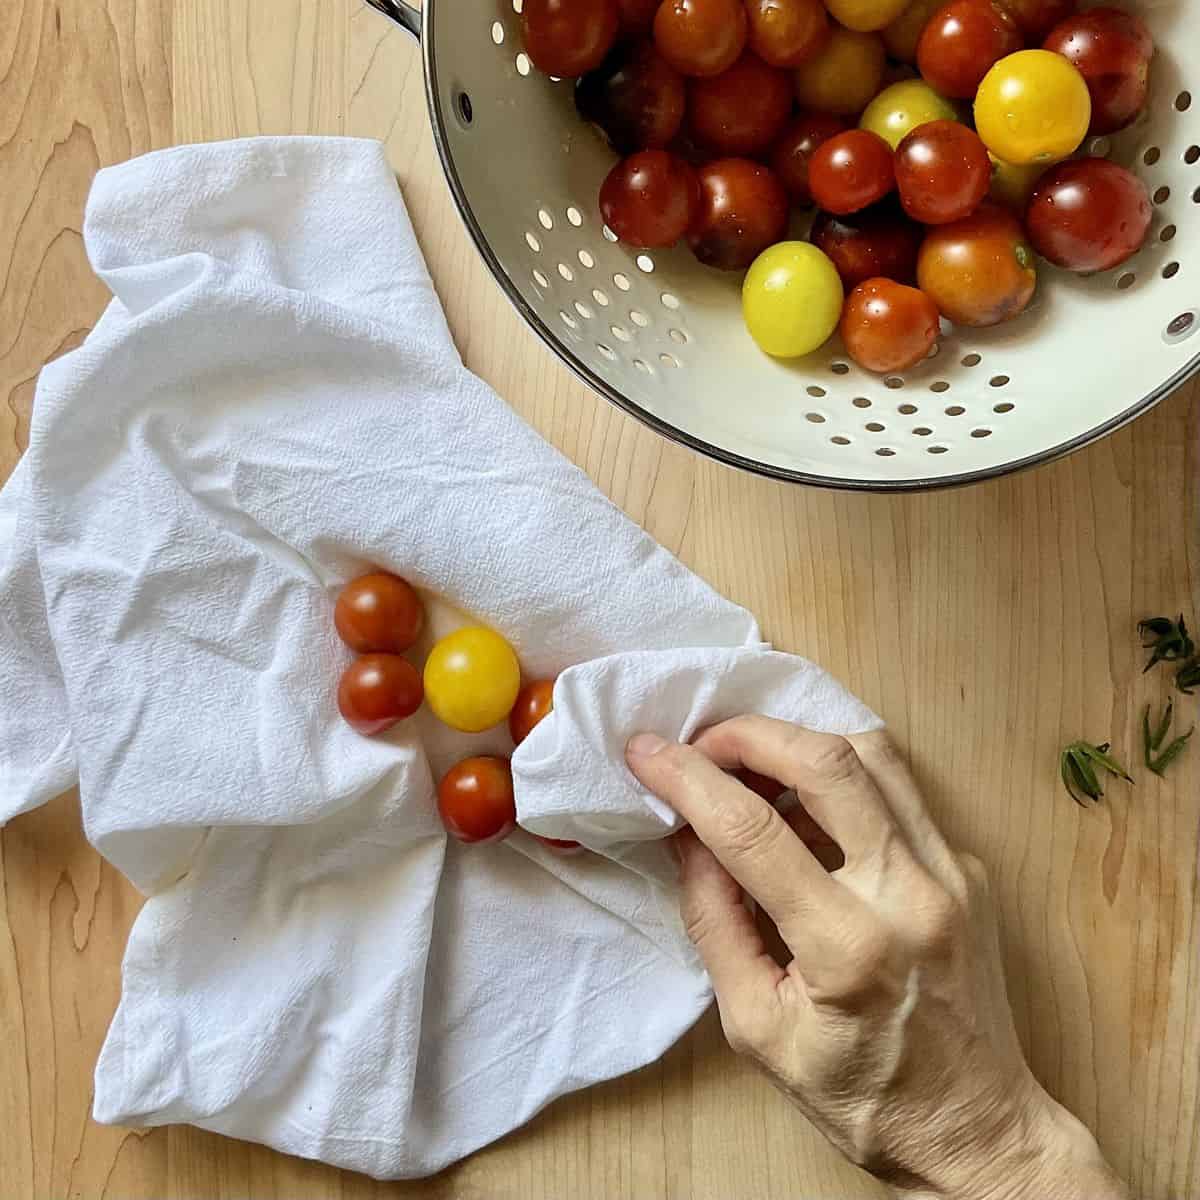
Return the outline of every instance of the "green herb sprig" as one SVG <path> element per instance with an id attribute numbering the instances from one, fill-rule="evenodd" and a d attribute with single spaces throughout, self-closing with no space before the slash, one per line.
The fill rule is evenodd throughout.
<path id="1" fill-rule="evenodd" d="M 1131 783 L 1132 778 L 1116 759 L 1109 754 L 1110 743 L 1096 745 L 1083 741 L 1077 741 L 1070 744 L 1062 751 L 1060 765 L 1063 782 L 1072 799 L 1083 808 L 1097 802 L 1105 795 L 1096 768 Z"/>
<path id="2" fill-rule="evenodd" d="M 1162 777 L 1168 767 L 1183 752 L 1194 732 L 1194 726 L 1186 733 L 1176 737 L 1163 748 L 1163 744 L 1171 728 L 1174 714 L 1174 704 L 1169 699 L 1160 718 L 1152 729 L 1150 718 L 1150 705 L 1147 706 L 1143 716 L 1143 737 L 1145 766 L 1154 773 Z"/>

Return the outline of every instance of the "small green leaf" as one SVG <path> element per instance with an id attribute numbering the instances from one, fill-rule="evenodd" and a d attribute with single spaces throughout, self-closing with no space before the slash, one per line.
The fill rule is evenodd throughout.
<path id="1" fill-rule="evenodd" d="M 1143 735 L 1146 766 L 1149 766 L 1154 752 L 1160 748 L 1170 728 L 1173 718 L 1173 701 L 1169 700 L 1153 731 L 1150 725 L 1150 705 L 1146 707 L 1143 718 Z"/>
<path id="2" fill-rule="evenodd" d="M 1110 744 L 1104 743 L 1098 746 L 1082 741 L 1070 743 L 1061 753 L 1060 769 L 1064 784 L 1072 797 L 1077 803 L 1087 806 L 1081 796 L 1097 802 L 1103 795 L 1103 789 L 1095 769 L 1096 765 L 1111 774 L 1131 782 L 1131 778 L 1121 765 L 1108 752 Z"/>
<path id="3" fill-rule="evenodd" d="M 1144 673 L 1163 661 L 1171 662 L 1188 659 L 1195 654 L 1195 645 L 1188 632 L 1184 618 L 1181 613 L 1175 622 L 1163 616 L 1143 620 L 1138 623 L 1138 631 L 1141 636 L 1143 648 L 1151 649 L 1152 653 L 1144 669 Z"/>
<path id="4" fill-rule="evenodd" d="M 1174 739 L 1154 762 L 1148 764 L 1151 770 L 1160 777 L 1164 775 L 1167 767 L 1181 755 L 1187 746 L 1194 732 L 1194 727 L 1186 733 Z"/>

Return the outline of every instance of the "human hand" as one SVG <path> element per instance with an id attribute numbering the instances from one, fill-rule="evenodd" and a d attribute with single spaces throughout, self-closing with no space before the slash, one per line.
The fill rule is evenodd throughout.
<path id="1" fill-rule="evenodd" d="M 641 783 L 676 809 L 692 827 L 678 834 L 684 921 L 710 973 L 726 1036 L 734 1049 L 751 1057 L 835 1146 L 902 1196 L 949 1200 L 1117 1200 L 1128 1195 L 1101 1157 L 1091 1134 L 1038 1085 L 1024 1060 L 1008 1006 L 995 920 L 982 864 L 949 848 L 926 812 L 920 792 L 903 761 L 883 733 L 841 739 L 763 717 L 745 716 L 714 726 L 686 747 L 645 734 L 630 740 L 626 760 Z M 795 789 L 805 810 L 787 819 L 727 772 L 745 767 Z M 793 959 L 785 968 L 772 958 L 743 899 L 743 889 L 775 923 Z M 814 821 L 840 848 L 846 862 L 831 874 L 799 837 L 815 831 Z"/>

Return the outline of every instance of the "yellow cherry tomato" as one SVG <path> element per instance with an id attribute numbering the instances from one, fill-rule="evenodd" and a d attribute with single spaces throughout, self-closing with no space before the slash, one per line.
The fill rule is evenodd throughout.
<path id="1" fill-rule="evenodd" d="M 886 52 L 878 34 L 851 31 L 835 24 L 831 26 L 829 37 L 820 51 L 795 70 L 795 90 L 801 106 L 816 111 L 848 116 L 859 113 L 879 90 L 886 66 Z"/>
<path id="2" fill-rule="evenodd" d="M 747 330 L 764 353 L 783 358 L 798 357 L 817 349 L 831 336 L 839 321 L 844 295 L 842 282 L 831 260 L 818 248 L 807 242 L 787 241 L 768 247 L 751 265 L 743 283 L 743 312 Z"/>
<path id="3" fill-rule="evenodd" d="M 491 728 L 507 718 L 520 689 L 520 668 L 515 652 L 501 636 L 484 627 L 467 627 L 450 634 L 436 643 L 428 656 L 424 670 L 425 698 L 439 719 L 456 730 L 473 733 Z"/>
<path id="4" fill-rule="evenodd" d="M 849 29 L 864 32 L 880 30 L 901 14 L 909 0 L 826 0 L 826 7 L 830 15 L 842 25 Z"/>
<path id="5" fill-rule="evenodd" d="M 1016 166 L 1057 161 L 1070 155 L 1081 143 L 1088 130 L 1092 107 L 1086 82 L 1075 66 L 1063 56 L 1042 49 L 1019 51 L 996 62 L 981 82 L 975 98 L 975 121 L 978 134 L 995 157 Z"/>
<path id="6" fill-rule="evenodd" d="M 926 25 L 935 12 L 944 5 L 945 0 L 913 0 L 904 11 L 882 30 L 882 35 L 888 54 L 897 61 L 916 64 L 918 41 Z"/>
<path id="7" fill-rule="evenodd" d="M 993 166 L 989 194 L 992 199 L 1018 213 L 1023 213 L 1038 179 L 1048 168 L 1049 164 L 1039 163 L 1016 165 L 1005 162 L 989 154 Z"/>
<path id="8" fill-rule="evenodd" d="M 919 125 L 938 120 L 959 120 L 959 113 L 951 102 L 936 92 L 921 79 L 908 79 L 896 83 L 880 92 L 864 111 L 859 123 L 861 128 L 875 133 L 886 140 L 894 150 L 907 134 Z"/>

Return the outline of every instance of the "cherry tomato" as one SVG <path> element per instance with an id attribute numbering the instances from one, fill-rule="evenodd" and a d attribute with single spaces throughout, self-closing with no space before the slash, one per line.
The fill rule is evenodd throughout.
<path id="1" fill-rule="evenodd" d="M 536 840 L 555 852 L 566 855 L 574 854 L 584 849 L 578 841 L 567 839 L 558 839 L 532 834 Z"/>
<path id="2" fill-rule="evenodd" d="M 1140 248 L 1150 225 L 1152 209 L 1145 185 L 1133 173 L 1106 159 L 1093 157 L 1065 162 L 1050 169 L 1037 184 L 1026 212 L 1026 227 L 1033 246 L 1047 261 L 1074 271 L 1089 272 L 1108 270 L 1122 263 Z"/>
<path id="3" fill-rule="evenodd" d="M 782 239 L 787 228 L 789 206 L 787 192 L 771 170 L 748 159 L 727 157 L 700 168 L 701 201 L 698 215 L 688 234 L 688 242 L 700 263 L 726 270 L 739 270 L 748 267 L 765 248 Z"/>
<path id="4" fill-rule="evenodd" d="M 700 203 L 700 186 L 694 169 L 681 158 L 663 150 L 646 150 L 622 160 L 610 172 L 601 188 L 599 205 L 604 222 L 621 241 L 637 247 L 664 247 L 672 245 L 682 237 L 695 219 Z"/>
<path id="5" fill-rule="evenodd" d="M 911 218 L 927 225 L 938 225 L 961 219 L 975 210 L 987 195 L 992 175 L 991 162 L 986 148 L 977 134 L 958 122 L 934 121 L 918 127 L 900 143 L 895 156 L 895 176 L 902 206 Z"/>
<path id="6" fill-rule="evenodd" d="M 500 757 L 482 756 L 465 759 L 452 767 L 440 781 L 437 796 L 439 813 L 447 832 L 459 840 L 468 843 L 500 841 L 516 827 L 516 813 L 513 783 L 509 760 Z"/>
<path id="7" fill-rule="evenodd" d="M 843 298 L 843 287 L 834 265 L 822 251 L 807 242 L 788 241 L 772 245 L 754 261 L 743 282 L 743 314 L 748 331 L 761 350 L 768 354 L 784 358 L 798 357 L 819 348 L 836 329 Z"/>
<path id="8" fill-rule="evenodd" d="M 954 324 L 979 327 L 994 325 L 1018 315 L 1027 307 L 1036 287 L 1035 258 L 1018 221 L 1007 211 L 986 203 L 965 219 L 929 230 L 918 257 L 918 284 L 943 315 Z"/>
<path id="9" fill-rule="evenodd" d="M 957 119 L 958 114 L 953 105 L 921 80 L 909 79 L 894 83 L 879 93 L 862 114 L 859 126 L 882 137 L 894 149 L 914 128 L 932 121 L 943 120 L 952 121 Z"/>
<path id="10" fill-rule="evenodd" d="M 826 0 L 826 6 L 831 16 L 843 27 L 858 32 L 869 32 L 881 30 L 902 14 L 909 0 Z"/>
<path id="11" fill-rule="evenodd" d="M 1086 134 L 1090 123 L 1091 103 L 1086 83 L 1078 70 L 1061 55 L 1037 49 L 1020 51 L 998 61 L 986 74 L 976 94 L 974 109 L 977 132 L 994 156 L 1015 165 L 1059 160 L 1074 152 Z"/>
<path id="12" fill-rule="evenodd" d="M 1007 163 L 988 153 L 992 164 L 992 176 L 989 192 L 989 197 L 1018 214 L 1023 214 L 1038 178 L 1047 170 L 1048 164 L 1040 163 L 1017 165 Z"/>
<path id="13" fill-rule="evenodd" d="M 829 37 L 829 24 L 825 9 L 819 0 L 746 0 L 750 48 L 769 65 L 782 68 L 795 68 L 815 54 Z"/>
<path id="14" fill-rule="evenodd" d="M 771 159 L 771 165 L 794 203 L 806 206 L 813 204 L 808 180 L 810 159 L 817 147 L 846 128 L 845 121 L 831 114 L 805 113 L 795 118 L 785 130 L 776 144 Z"/>
<path id="15" fill-rule="evenodd" d="M 734 65 L 720 75 L 692 80 L 688 85 L 690 130 L 699 142 L 720 156 L 750 156 L 767 149 L 778 136 L 791 113 L 793 98 L 792 81 L 787 73 L 768 65 L 751 52 L 745 52 Z"/>
<path id="16" fill-rule="evenodd" d="M 660 0 L 617 0 L 620 33 L 625 36 L 639 36 L 650 32 Z"/>
<path id="17" fill-rule="evenodd" d="M 997 61 L 1024 48 L 1024 39 L 1012 16 L 991 0 L 953 0 L 932 17 L 922 32 L 918 45 L 917 59 L 920 72 L 932 87 L 945 96 L 967 99 L 973 98 L 983 77 Z"/>
<path id="18" fill-rule="evenodd" d="M 846 289 L 852 289 L 866 279 L 881 276 L 905 283 L 915 282 L 917 257 L 924 232 L 892 204 L 886 203 L 843 217 L 819 213 L 814 222 L 810 236 L 813 243 L 831 259 Z"/>
<path id="19" fill-rule="evenodd" d="M 514 744 L 519 745 L 539 722 L 552 711 L 554 680 L 536 680 L 525 685 L 520 691 L 508 719 L 509 730 Z"/>
<path id="20" fill-rule="evenodd" d="M 904 63 L 915 64 L 919 39 L 925 26 L 946 0 L 912 0 L 908 7 L 881 32 L 888 53 L 892 58 Z"/>
<path id="21" fill-rule="evenodd" d="M 882 41 L 877 34 L 856 32 L 834 25 L 823 45 L 795 71 L 795 95 L 803 108 L 846 116 L 859 113 L 879 90 L 884 75 L 886 56 Z"/>
<path id="22" fill-rule="evenodd" d="M 810 187 L 815 201 L 819 207 L 838 215 L 855 212 L 877 202 L 895 188 L 895 177 L 892 148 L 879 135 L 863 130 L 849 130 L 830 139 L 817 148 L 810 162 Z"/>
<path id="23" fill-rule="evenodd" d="M 1062 55 L 1075 65 L 1085 80 L 1091 97 L 1092 113 L 1089 133 L 1108 134 L 1128 126 L 1144 107 L 1148 89 L 1149 64 L 1154 52 L 1153 40 L 1146 25 L 1136 15 L 1112 8 L 1096 8 L 1067 18 L 1054 27 L 1043 46 L 1046 50 Z"/>
<path id="24" fill-rule="evenodd" d="M 1011 14 L 1028 41 L 1041 42 L 1052 28 L 1076 9 L 1076 0 L 1002 0 L 1003 5 Z"/>
<path id="25" fill-rule="evenodd" d="M 420 674 L 406 659 L 394 654 L 374 653 L 359 657 L 345 670 L 339 682 L 337 696 L 339 710 L 344 719 L 357 731 L 368 736 L 381 732 L 413 714 L 420 708 L 424 693 Z"/>
<path id="26" fill-rule="evenodd" d="M 373 652 L 399 654 L 409 649 L 416 641 L 423 627 L 425 614 L 422 603 L 414 589 L 403 579 L 387 573 L 377 572 L 362 576 L 346 585 L 339 594 L 334 611 L 335 626 L 340 637 L 350 649 L 360 654 Z"/>
<path id="27" fill-rule="evenodd" d="M 741 54 L 747 39 L 747 16 L 742 0 L 663 0 L 654 19 L 654 39 L 660 53 L 682 74 L 700 77 L 718 75 L 732 66 Z"/>
<path id="28" fill-rule="evenodd" d="M 505 720 L 512 708 L 520 688 L 520 669 L 515 653 L 505 640 L 491 630 L 481 627 L 466 627 L 448 635 L 435 644 L 426 661 L 424 672 L 424 686 L 431 707 L 439 719 L 452 728 L 464 732 L 480 732 Z"/>
<path id="29" fill-rule="evenodd" d="M 522 13 L 525 49 L 534 65 L 547 74 L 565 79 L 580 76 L 600 66 L 617 36 L 619 19 L 616 0 L 526 0 Z"/>
<path id="30" fill-rule="evenodd" d="M 903 371 L 915 365 L 926 357 L 937 338 L 939 330 L 939 315 L 936 305 L 921 290 L 884 278 L 872 278 L 857 285 L 847 298 L 839 327 L 848 354 L 865 369 L 881 373 Z"/>
<path id="31" fill-rule="evenodd" d="M 582 116 L 600 127 L 619 154 L 628 154 L 639 150 L 665 148 L 677 134 L 682 124 L 686 108 L 686 91 L 683 77 L 661 57 L 648 40 L 631 46 L 623 45 L 610 54 L 601 68 L 580 80 L 575 91 L 576 106 Z"/>

